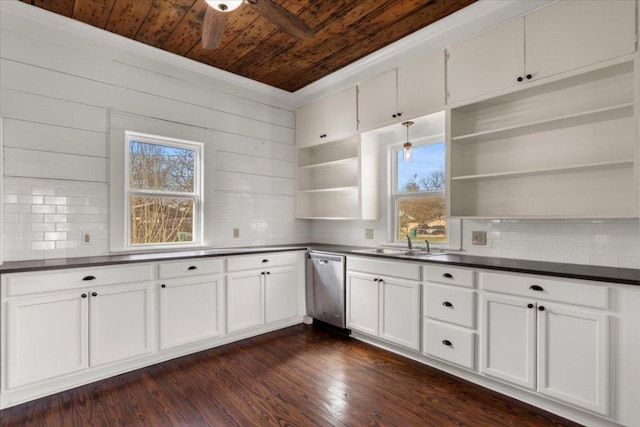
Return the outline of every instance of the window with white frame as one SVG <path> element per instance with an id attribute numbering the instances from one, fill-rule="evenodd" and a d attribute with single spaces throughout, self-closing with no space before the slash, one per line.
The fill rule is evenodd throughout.
<path id="1" fill-rule="evenodd" d="M 195 245 L 202 243 L 202 144 L 198 143 L 135 133 L 126 131 L 125 168 L 125 222 L 126 247 L 154 247 Z"/>
<path id="2" fill-rule="evenodd" d="M 435 137 L 413 144 L 411 161 L 403 161 L 403 146 L 394 146 L 391 150 L 392 173 L 391 186 L 393 232 L 392 241 L 397 242 L 406 241 L 408 236 L 417 241 L 427 240 L 436 246 L 459 247 L 460 243 L 460 221 L 446 219 L 446 180 L 445 165 L 446 147 L 443 137 Z"/>

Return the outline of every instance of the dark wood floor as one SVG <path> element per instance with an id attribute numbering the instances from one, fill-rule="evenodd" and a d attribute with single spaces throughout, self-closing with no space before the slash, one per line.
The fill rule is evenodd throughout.
<path id="1" fill-rule="evenodd" d="M 0 411 L 1 426 L 234 426 L 474 426 L 578 426 L 576 424 L 415 362 L 360 342 L 308 326 L 300 325 L 167 362 Z"/>

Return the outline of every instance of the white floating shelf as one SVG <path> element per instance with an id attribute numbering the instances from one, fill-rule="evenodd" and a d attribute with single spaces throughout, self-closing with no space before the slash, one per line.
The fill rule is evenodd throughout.
<path id="1" fill-rule="evenodd" d="M 538 169 L 508 172 L 503 172 L 471 175 L 451 177 L 451 181 L 479 180 L 486 179 L 495 179 L 522 176 L 540 175 L 557 173 L 582 171 L 614 168 L 619 167 L 628 167 L 633 166 L 634 160 L 632 159 L 624 159 L 624 160 L 586 164 L 570 166 Z"/>
<path id="2" fill-rule="evenodd" d="M 552 129 L 554 125 L 561 127 L 569 126 L 572 120 L 577 124 L 584 122 L 590 122 L 600 120 L 605 120 L 616 117 L 633 114 L 633 103 L 625 103 L 603 108 L 586 111 L 543 120 L 535 121 L 522 124 L 469 134 L 452 137 L 450 141 L 460 143 L 475 143 L 517 136 L 534 132 L 536 127 L 542 127 L 546 129 Z"/>
<path id="3" fill-rule="evenodd" d="M 323 188 L 315 189 L 299 190 L 300 193 L 312 193 L 333 192 L 341 192 L 354 191 L 358 191 L 358 187 L 356 186 L 346 186 L 344 187 L 337 187 Z"/>
<path id="4" fill-rule="evenodd" d="M 349 158 L 341 159 L 327 162 L 311 164 L 302 166 L 299 166 L 299 169 L 307 169 L 322 168 L 329 167 L 346 166 L 350 164 L 357 165 L 358 157 L 351 157 Z"/>

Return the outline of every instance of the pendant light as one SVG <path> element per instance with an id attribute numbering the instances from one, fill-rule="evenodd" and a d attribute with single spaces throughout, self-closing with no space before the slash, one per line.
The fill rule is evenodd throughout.
<path id="1" fill-rule="evenodd" d="M 403 122 L 402 125 L 406 127 L 407 131 L 407 136 L 406 141 L 403 145 L 403 161 L 406 162 L 411 162 L 412 160 L 412 144 L 409 140 L 409 127 L 415 123 L 412 121 L 406 121 L 408 122 Z"/>
<path id="2" fill-rule="evenodd" d="M 230 12 L 238 8 L 242 4 L 244 0 L 229 0 L 223 1 L 209 0 L 205 0 L 208 5 L 221 12 Z"/>

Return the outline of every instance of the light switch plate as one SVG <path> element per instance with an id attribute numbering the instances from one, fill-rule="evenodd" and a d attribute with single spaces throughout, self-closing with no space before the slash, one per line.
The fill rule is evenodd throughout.
<path id="1" fill-rule="evenodd" d="M 486 237 L 486 232 L 484 231 L 472 231 L 472 244 L 475 245 L 485 245 L 487 244 Z"/>
<path id="2" fill-rule="evenodd" d="M 374 237 L 374 230 L 370 228 L 366 228 L 365 231 L 365 239 L 373 239 Z"/>

